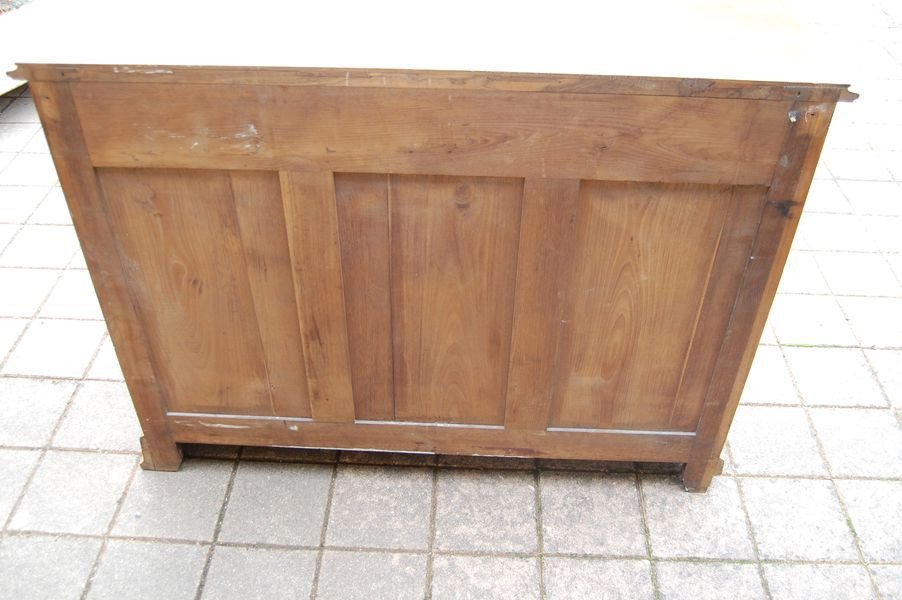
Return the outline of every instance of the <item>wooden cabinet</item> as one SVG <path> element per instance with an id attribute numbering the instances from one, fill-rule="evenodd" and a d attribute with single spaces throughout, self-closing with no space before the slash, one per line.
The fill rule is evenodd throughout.
<path id="1" fill-rule="evenodd" d="M 720 453 L 766 318 L 835 104 L 846 96 L 845 86 L 651 78 L 356 70 L 28 65 L 17 73 L 29 79 L 88 264 L 145 434 L 144 467 L 173 471 L 180 464 L 179 442 L 245 444 L 686 463 L 683 480 L 688 489 L 703 490 L 719 467 Z"/>

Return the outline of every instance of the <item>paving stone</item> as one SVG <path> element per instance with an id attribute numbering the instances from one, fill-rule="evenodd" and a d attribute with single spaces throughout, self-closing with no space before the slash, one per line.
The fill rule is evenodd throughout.
<path id="1" fill-rule="evenodd" d="M 548 557 L 544 560 L 546 597 L 550 600 L 597 598 L 608 600 L 650 600 L 655 597 L 651 577 L 650 563 L 646 560 L 609 560 L 561 558 Z"/>
<path id="2" fill-rule="evenodd" d="M 129 456 L 74 452 L 59 452 L 49 451 L 38 468 L 10 524 L 10 529 L 63 533 L 104 535 L 107 530 L 136 462 L 136 457 Z"/>
<path id="3" fill-rule="evenodd" d="M 433 567 L 432 594 L 433 600 L 487 599 L 496 600 L 527 600 L 539 598 L 539 577 L 537 560 L 533 558 L 512 558 L 488 556 L 454 556 L 440 555 L 435 557 Z"/>
<path id="4" fill-rule="evenodd" d="M 0 266 L 7 267 L 62 269 L 69 263 L 78 247 L 78 243 L 73 227 L 64 226 L 24 225 L 14 239 L 0 255 Z"/>
<path id="5" fill-rule="evenodd" d="M 827 157 L 827 163 L 833 176 L 838 180 L 845 179 L 880 181 L 891 181 L 891 176 L 888 170 L 881 164 L 873 159 L 873 152 L 865 150 L 836 150 Z"/>
<path id="6" fill-rule="evenodd" d="M 41 447 L 48 443 L 53 430 L 56 425 L 76 387 L 75 382 L 52 380 L 42 380 L 4 377 L 0 379 L 0 446 Z"/>
<path id="7" fill-rule="evenodd" d="M 764 569 L 773 600 L 824 600 L 851 599 L 859 600 L 874 599 L 875 595 L 866 570 L 859 565 L 813 564 L 765 564 Z"/>
<path id="8" fill-rule="evenodd" d="M 799 399 L 781 349 L 776 346 L 761 345 L 758 348 L 740 400 L 744 404 L 799 404 Z"/>
<path id="9" fill-rule="evenodd" d="M 53 320 L 34 320 L 10 354 L 3 368 L 3 374 L 79 378 L 84 374 L 101 342 L 105 329 L 104 323 L 97 321 Z"/>
<path id="10" fill-rule="evenodd" d="M 332 467 L 324 465 L 310 465 L 286 463 L 276 464 L 257 462 L 242 462 L 236 475 L 219 539 L 228 542 L 257 543 L 315 546 L 319 546 L 332 472 Z"/>
<path id="11" fill-rule="evenodd" d="M 31 98 L 16 98 L 13 102 L 0 113 L 0 123 L 19 123 L 40 124 L 40 120 L 34 104 Z"/>
<path id="12" fill-rule="evenodd" d="M 833 213 L 851 213 L 852 209 L 846 197 L 835 180 L 829 179 L 813 181 L 806 200 L 804 211 L 816 213 L 820 212 Z"/>
<path id="13" fill-rule="evenodd" d="M 902 477 L 902 428 L 889 409 L 845 409 L 811 408 L 810 414 L 833 474 L 838 477 Z"/>
<path id="14" fill-rule="evenodd" d="M 885 253 L 902 253 L 902 236 L 899 235 L 899 231 L 902 230 L 902 217 L 878 216 L 864 216 L 860 218 L 867 235 L 880 250 Z"/>
<path id="15" fill-rule="evenodd" d="M 782 294 L 776 297 L 770 314 L 770 320 L 774 327 L 777 338 L 781 344 L 857 346 L 857 342 L 843 314 L 834 298 L 825 296 L 796 295 Z"/>
<path id="16" fill-rule="evenodd" d="M 813 254 L 809 252 L 790 252 L 779 283 L 778 293 L 825 294 L 830 294 L 830 289 L 820 271 Z"/>
<path id="17" fill-rule="evenodd" d="M 902 296 L 902 288 L 884 258 L 879 254 L 853 253 L 825 253 L 816 254 L 816 260 L 832 292 L 838 295 L 869 296 Z"/>
<path id="18" fill-rule="evenodd" d="M 51 186 L 6 186 L 0 188 L 0 223 L 20 224 L 25 223 L 51 189 Z"/>
<path id="19" fill-rule="evenodd" d="M 533 474 L 513 471 L 487 471 L 439 470 L 436 503 L 435 547 L 444 550 L 511 552 L 534 552 L 537 548 L 535 485 Z"/>
<path id="20" fill-rule="evenodd" d="M 803 211 L 792 247 L 793 250 L 864 252 L 875 252 L 877 247 L 871 235 L 865 227 L 861 217 L 855 215 L 812 213 Z"/>
<path id="21" fill-rule="evenodd" d="M 729 590 L 728 595 L 731 600 L 763 600 L 767 597 L 764 591 L 757 567 L 753 564 L 681 562 L 658 562 L 657 567 L 657 574 L 663 600 L 720 600 L 726 597 L 725 592 Z"/>
<path id="22" fill-rule="evenodd" d="M 65 417 L 53 439 L 53 447 L 141 452 L 139 441 L 141 431 L 132 401 L 127 388 L 123 382 L 98 382 L 83 382 L 75 394 Z"/>
<path id="23" fill-rule="evenodd" d="M 870 567 L 882 596 L 883 600 L 902 600 L 902 565 L 872 565 Z"/>
<path id="24" fill-rule="evenodd" d="M 431 470 L 408 467 L 391 467 L 339 465 L 336 478 L 327 531 L 327 544 L 337 546 L 403 549 L 426 549 L 428 544 L 430 510 L 432 491 L 432 474 Z"/>
<path id="25" fill-rule="evenodd" d="M 675 478 L 655 477 L 647 476 L 642 479 L 653 556 L 673 558 L 719 558 L 750 559 L 754 557 L 753 550 L 735 481 L 728 477 L 715 477 L 706 494 L 686 493 Z"/>
<path id="26" fill-rule="evenodd" d="M 311 551 L 263 549 L 219 546 L 215 548 L 202 598 L 206 600 L 245 600 L 251 598 L 276 598 L 288 600 L 297 600 L 309 598 L 316 564 L 316 553 Z"/>
<path id="27" fill-rule="evenodd" d="M 103 320 L 103 315 L 91 280 L 87 271 L 79 270 L 67 270 L 62 275 L 43 306 L 39 316 L 46 318 L 88 319 Z"/>
<path id="28" fill-rule="evenodd" d="M 902 408 L 902 350 L 866 350 L 865 352 L 871 365 L 876 373 L 878 380 L 894 408 Z"/>
<path id="29" fill-rule="evenodd" d="M 78 539 L 47 536 L 34 536 L 8 535 L 0 538 L 0 598 L 12 600 L 78 600 L 87 581 L 95 558 L 101 546 L 101 539 Z"/>
<path id="30" fill-rule="evenodd" d="M 317 598 L 321 600 L 369 600 L 375 598 L 390 598 L 394 600 L 425 598 L 426 568 L 426 558 L 424 554 L 375 553 L 326 551 L 323 555 L 322 565 L 318 585 Z"/>
<path id="31" fill-rule="evenodd" d="M 857 553 L 852 535 L 830 481 L 824 480 L 742 478 L 741 484 L 748 512 L 761 558 L 787 560 L 852 560 L 857 558 Z"/>
<path id="32" fill-rule="evenodd" d="M 902 562 L 902 481 L 837 480 L 836 484 L 840 495 L 847 509 L 854 528 L 861 542 L 865 556 L 870 560 L 893 562 Z"/>
<path id="33" fill-rule="evenodd" d="M 27 325 L 28 321 L 21 319 L 4 318 L 0 317 L 0 364 L 4 360 Z"/>
<path id="34" fill-rule="evenodd" d="M 49 192 L 31 216 L 28 221 L 31 224 L 62 225 L 72 225 L 72 219 L 61 187 L 52 187 Z M 43 134 L 35 139 L 43 140 Z"/>
<path id="35" fill-rule="evenodd" d="M 157 542 L 113 539 L 109 541 L 92 582 L 87 599 L 92 600 L 119 600 L 129 598 L 164 598 L 168 600 L 193 600 L 202 574 L 209 546 L 190 544 L 174 544 Z"/>
<path id="36" fill-rule="evenodd" d="M 902 215 L 902 186 L 895 182 L 851 181 L 847 180 L 838 182 L 840 188 L 855 212 L 861 215 L 893 215 L 898 216 Z"/>
<path id="37" fill-rule="evenodd" d="M 735 472 L 739 474 L 813 476 L 825 476 L 829 474 L 819 454 L 816 441 L 803 408 L 798 407 L 739 406 L 729 433 L 729 440 Z"/>
<path id="38" fill-rule="evenodd" d="M 886 407 L 886 401 L 869 367 L 864 353 L 858 348 L 804 348 L 786 347 L 785 350 L 788 361 L 805 404 L 812 406 L 821 405 Z"/>
<path id="39" fill-rule="evenodd" d="M 0 173 L 0 186 L 54 186 L 58 181 L 58 177 L 53 163 L 49 155 L 41 154 L 26 154 L 22 153 L 15 156 Z"/>
<path id="40" fill-rule="evenodd" d="M 9 317 L 32 317 L 49 294 L 60 275 L 60 271 L 29 269 L 7 268 L 0 268 L 0 290 L 13 290 L 15 293 L 6 293 L 0 294 L 0 316 Z"/>
<path id="41" fill-rule="evenodd" d="M 232 468 L 232 463 L 222 461 L 186 460 L 177 473 L 138 470 L 113 528 L 113 534 L 119 536 L 147 537 L 177 539 L 196 541 L 211 541 Z"/>
<path id="42" fill-rule="evenodd" d="M 38 459 L 39 451 L 35 450 L 13 449 L 0 449 L 0 482 L 4 482 L 0 488 L 0 526 L 5 523 Z"/>
<path id="43" fill-rule="evenodd" d="M 842 297 L 838 299 L 862 345 L 868 347 L 902 347 L 902 321 L 899 317 L 902 313 L 902 299 L 896 298 L 872 298 Z"/>
<path id="44" fill-rule="evenodd" d="M 107 336 L 102 343 L 99 351 L 89 369 L 87 377 L 91 379 L 99 379 L 121 381 L 124 379 L 111 339 Z"/>
<path id="45" fill-rule="evenodd" d="M 23 150 L 31 139 L 40 129 L 40 125 L 32 123 L 7 123 L 0 121 L 0 152 L 6 152 L 17 153 Z"/>
<path id="46" fill-rule="evenodd" d="M 642 556 L 646 555 L 645 537 L 635 477 L 631 475 L 606 475 L 583 473 L 557 473 L 541 473 L 541 485 L 542 519 L 544 548 L 546 552 Z"/>

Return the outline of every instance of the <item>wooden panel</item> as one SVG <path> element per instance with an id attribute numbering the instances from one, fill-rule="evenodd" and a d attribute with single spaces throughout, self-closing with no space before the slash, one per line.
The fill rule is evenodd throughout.
<path id="1" fill-rule="evenodd" d="M 388 175 L 335 174 L 335 184 L 339 223 L 350 358 L 356 416 L 360 419 L 393 419 L 394 415 L 390 281 L 389 180 Z"/>
<path id="2" fill-rule="evenodd" d="M 310 411 L 295 299 L 291 275 L 291 268 L 278 174 L 270 172 L 255 172 L 246 171 L 230 173 L 230 183 L 233 195 L 256 318 L 260 333 L 271 390 L 274 413 L 283 416 L 310 417 Z"/>
<path id="3" fill-rule="evenodd" d="M 72 83 L 92 160 L 96 166 L 217 168 L 524 177 L 528 176 L 604 180 L 763 184 L 769 181 L 787 122 L 788 102 L 767 102 L 768 110 L 759 110 L 760 101 L 699 98 L 552 93 L 532 94 L 487 91 L 391 90 L 364 88 L 136 84 Z"/>
<path id="4" fill-rule="evenodd" d="M 333 176 L 329 173 L 281 172 L 280 176 L 283 203 L 301 331 L 312 416 L 319 421 L 341 422 L 354 420 L 354 407 L 344 303 L 338 223 Z"/>
<path id="5" fill-rule="evenodd" d="M 822 102 L 849 101 L 856 97 L 845 85 L 809 84 L 670 77 L 646 77 L 455 71 L 436 70 L 418 71 L 383 69 L 275 68 L 192 67 L 150 65 L 123 67 L 119 65 L 43 65 L 22 64 L 14 75 L 27 80 L 54 80 L 90 82 L 145 83 L 150 75 L 155 82 L 193 84 L 311 86 L 390 88 L 411 88 L 445 90 L 487 90 L 529 92 L 653 95 Z"/>
<path id="6" fill-rule="evenodd" d="M 835 105 L 797 103 L 792 110 L 792 124 L 766 196 L 766 205 L 746 267 L 713 375 L 706 393 L 704 409 L 697 430 L 699 436 L 683 475 L 686 489 L 703 491 L 708 487 L 734 415 L 780 279 L 834 111 Z"/>
<path id="7" fill-rule="evenodd" d="M 381 422 L 323 423 L 298 420 L 238 418 L 221 415 L 186 415 L 172 414 L 170 418 L 178 441 L 202 443 L 369 449 L 454 454 L 624 461 L 660 461 L 681 462 L 687 460 L 695 434 L 638 433 L 619 431 L 544 431 L 503 429 L 499 427 L 463 427 Z"/>
<path id="8" fill-rule="evenodd" d="M 696 322 L 731 196 L 731 188 L 716 186 L 583 182 L 580 190 L 575 273 L 569 291 L 565 333 L 553 407 L 552 425 L 565 427 L 667 429 Z"/>
<path id="9" fill-rule="evenodd" d="M 507 391 L 505 425 L 514 428 L 543 430 L 548 424 L 563 323 L 565 303 L 576 242 L 579 181 L 529 178 L 525 182 L 518 256 L 516 301 L 514 315 L 509 378 Z"/>
<path id="10" fill-rule="evenodd" d="M 504 420 L 504 398 L 508 365 L 522 191 L 521 180 L 435 177 L 391 177 L 391 244 L 394 347 L 395 414 L 398 420 L 500 423 Z"/>
<path id="11" fill-rule="evenodd" d="M 246 271 L 241 238 L 228 173 L 192 171 L 98 170 L 128 279 L 170 410 L 207 412 L 226 411 L 241 414 L 274 414 L 274 409 Z"/>

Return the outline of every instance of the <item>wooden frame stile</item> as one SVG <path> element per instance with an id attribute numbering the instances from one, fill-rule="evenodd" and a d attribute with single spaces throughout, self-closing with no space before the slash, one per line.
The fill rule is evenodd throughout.
<path id="1" fill-rule="evenodd" d="M 80 122 L 69 84 L 49 81 L 30 81 L 30 87 L 64 192 L 106 323 L 144 434 L 141 440 L 143 469 L 177 471 L 181 465 L 182 453 L 175 441 L 165 413 L 166 404 L 154 368 L 154 359 L 147 344 L 140 316 L 130 295 L 112 227 L 106 217 L 105 201 L 82 134 Z"/>

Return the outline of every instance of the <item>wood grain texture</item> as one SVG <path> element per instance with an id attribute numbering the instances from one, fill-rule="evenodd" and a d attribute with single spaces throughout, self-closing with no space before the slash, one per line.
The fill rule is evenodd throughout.
<path id="1" fill-rule="evenodd" d="M 854 94 L 848 97 L 848 85 L 804 84 L 687 78 L 607 76 L 427 70 L 421 71 L 382 69 L 274 68 L 188 67 L 169 65 L 53 65 L 25 64 L 20 66 L 15 76 L 32 81 L 143 83 L 152 75 L 154 81 L 165 83 L 244 85 L 316 86 L 452 90 L 493 90 L 500 91 L 637 95 L 753 99 L 758 100 L 828 102 L 854 99 Z"/>
<path id="2" fill-rule="evenodd" d="M 205 412 L 226 410 L 241 414 L 274 414 L 275 411 L 244 260 L 244 252 L 227 172 L 99 170 L 98 175 L 107 200 L 107 212 L 117 232 L 116 236 L 126 274 L 166 394 L 169 409 Z"/>
<path id="3" fill-rule="evenodd" d="M 577 224 L 580 181 L 530 178 L 525 183 L 519 238 L 516 297 L 506 403 L 505 427 L 517 429 L 544 430 L 548 425 L 564 322 L 565 301 L 577 248 Z"/>
<path id="4" fill-rule="evenodd" d="M 692 455 L 683 473 L 684 486 L 690 490 L 705 491 L 716 471 L 716 465 L 734 415 L 770 309 L 826 136 L 835 105 L 799 103 L 792 108 L 792 126 L 785 140 L 780 160 L 775 167 L 773 180 L 767 192 L 765 208 L 744 273 L 714 371 L 707 390 Z"/>
<path id="5" fill-rule="evenodd" d="M 72 83 L 93 164 L 100 166 L 324 171 L 506 177 L 574 178 L 600 180 L 691 182 L 719 184 L 768 184 L 787 123 L 788 102 L 773 102 L 768 110 L 759 110 L 760 101 L 670 97 L 468 91 L 405 90 L 403 94 L 365 88 L 182 85 L 177 95 L 165 84 Z"/>
<path id="6" fill-rule="evenodd" d="M 395 415 L 398 420 L 463 422 L 477 424 L 502 424 L 504 417 L 503 400 L 508 367 L 522 191 L 522 180 L 392 176 L 391 184 L 392 295 L 394 342 Z"/>
<path id="7" fill-rule="evenodd" d="M 164 396 L 142 323 L 135 309 L 111 225 L 107 217 L 103 193 L 88 157 L 81 130 L 79 117 L 68 85 L 34 82 L 30 87 L 53 157 L 54 162 L 94 286 L 146 441 L 142 443 L 142 467 L 163 470 L 177 470 L 182 459 L 165 416 L 168 399 Z"/>
<path id="8" fill-rule="evenodd" d="M 390 229 L 389 210 L 389 177 L 385 175 L 351 174 L 335 174 L 335 184 L 347 320 L 349 351 L 354 394 L 355 414 L 358 419 L 394 419 L 394 405 L 391 285 Z"/>
<path id="9" fill-rule="evenodd" d="M 672 409 L 731 196 L 729 188 L 708 186 L 584 182 L 580 189 L 577 239 L 578 255 L 564 318 L 566 327 L 558 373 L 551 424 L 563 427 L 669 429 Z"/>
<path id="10" fill-rule="evenodd" d="M 304 360 L 300 337 L 286 230 L 278 173 L 241 171 L 228 174 L 239 227 L 244 260 L 253 302 L 256 325 L 259 330 L 272 399 L 274 414 L 298 417 L 310 417 L 310 409 L 306 378 L 302 367 Z"/>
<path id="11" fill-rule="evenodd" d="M 354 420 L 354 405 L 346 323 L 337 212 L 333 176 L 327 172 L 306 173 L 296 172 L 281 172 L 280 177 L 282 197 L 301 333 L 312 416 L 320 422 L 346 422 Z"/>

